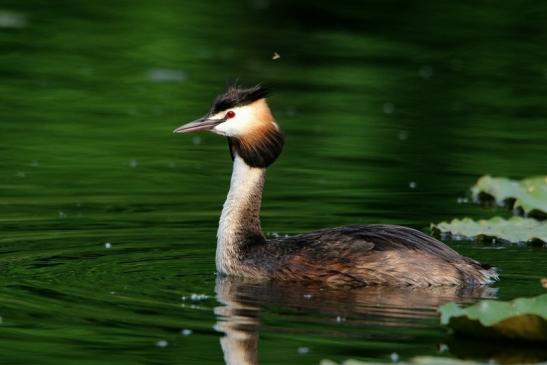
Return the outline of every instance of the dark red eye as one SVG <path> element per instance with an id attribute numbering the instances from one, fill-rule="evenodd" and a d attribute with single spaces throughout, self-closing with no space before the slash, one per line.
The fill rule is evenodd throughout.
<path id="1" fill-rule="evenodd" d="M 231 118 L 235 117 L 236 113 L 233 111 L 228 111 L 226 114 L 226 118 L 230 119 Z"/>

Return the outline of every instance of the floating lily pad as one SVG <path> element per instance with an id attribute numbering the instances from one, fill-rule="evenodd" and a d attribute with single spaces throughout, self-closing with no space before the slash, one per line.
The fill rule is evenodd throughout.
<path id="1" fill-rule="evenodd" d="M 507 302 L 491 300 L 484 300 L 466 308 L 462 308 L 454 302 L 447 303 L 439 308 L 441 315 L 441 323 L 450 327 L 457 333 L 488 338 L 502 338 L 535 341 L 547 341 L 547 293 L 539 296 L 530 298 L 520 298 Z"/>
<path id="2" fill-rule="evenodd" d="M 487 175 L 480 178 L 477 182 L 471 189 L 474 199 L 479 201 L 484 199 L 485 196 L 495 200 L 498 205 L 504 205 L 508 204 L 514 209 L 521 209 L 527 214 L 534 213 L 542 217 L 547 215 L 547 176 L 532 177 L 519 181 L 501 177 L 492 177 Z"/>
<path id="3" fill-rule="evenodd" d="M 458 219 L 454 219 L 449 222 L 443 222 L 436 224 L 432 224 L 431 228 L 434 234 L 442 236 L 447 236 L 453 239 L 474 239 L 490 241 L 497 240 L 502 242 L 521 243 L 547 243 L 547 221 L 539 221 L 531 218 L 513 217 L 509 219 L 505 219 L 500 217 L 494 217 L 487 220 L 480 220 L 476 221 L 470 218 Z"/>

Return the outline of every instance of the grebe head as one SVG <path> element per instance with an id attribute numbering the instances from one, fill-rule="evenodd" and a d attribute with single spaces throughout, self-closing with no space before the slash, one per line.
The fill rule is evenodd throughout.
<path id="1" fill-rule="evenodd" d="M 275 121 L 266 100 L 268 93 L 267 89 L 259 85 L 249 88 L 243 88 L 236 85 L 228 86 L 226 91 L 215 99 L 209 112 L 203 117 L 175 129 L 173 133 L 186 133 L 200 131 L 210 131 L 217 134 L 228 137 L 231 153 L 240 156 L 250 167 L 266 167 L 273 163 L 281 152 L 283 145 L 283 135 Z"/>

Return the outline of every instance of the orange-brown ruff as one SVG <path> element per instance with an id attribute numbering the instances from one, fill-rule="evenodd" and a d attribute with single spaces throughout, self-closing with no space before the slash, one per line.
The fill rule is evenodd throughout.
<path id="1" fill-rule="evenodd" d="M 276 160 L 283 148 L 283 136 L 272 115 L 266 101 L 267 91 L 259 85 L 250 89 L 231 85 L 226 92 L 215 99 L 210 111 L 206 116 L 176 129 L 177 133 L 208 130 L 227 137 L 234 165 L 229 192 L 221 216 L 219 225 L 216 258 L 217 271 L 221 274 L 267 280 L 316 281 L 336 286 L 390 285 L 395 286 L 432 286 L 447 285 L 470 286 L 489 284 L 497 279 L 496 269 L 459 254 L 441 242 L 419 231 L 401 226 L 376 224 L 366 225 L 355 225 L 325 229 L 282 239 L 266 239 L 262 232 L 259 218 L 266 168 Z"/>

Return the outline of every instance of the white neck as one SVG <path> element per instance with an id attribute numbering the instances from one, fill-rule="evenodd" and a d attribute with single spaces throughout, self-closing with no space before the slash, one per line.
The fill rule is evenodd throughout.
<path id="1" fill-rule="evenodd" d="M 261 229 L 259 216 L 266 169 L 253 167 L 246 164 L 242 158 L 235 154 L 230 189 L 221 214 L 217 236 L 216 265 L 218 272 L 230 275 L 241 275 L 243 268 L 241 264 L 244 254 L 243 247 L 264 239 Z"/>

